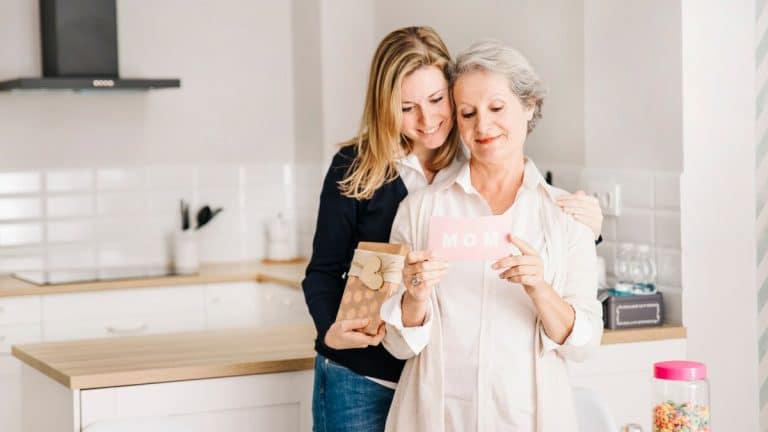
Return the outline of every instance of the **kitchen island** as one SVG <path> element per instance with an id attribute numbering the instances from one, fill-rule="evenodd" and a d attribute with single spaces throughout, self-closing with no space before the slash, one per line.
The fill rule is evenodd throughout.
<path id="1" fill-rule="evenodd" d="M 130 430 L 202 432 L 227 430 L 232 432 L 260 430 L 310 431 L 314 329 L 310 324 L 268 329 L 249 328 L 35 344 L 13 347 L 13 355 L 22 361 L 22 430 L 29 432 L 88 431 L 126 431 Z"/>

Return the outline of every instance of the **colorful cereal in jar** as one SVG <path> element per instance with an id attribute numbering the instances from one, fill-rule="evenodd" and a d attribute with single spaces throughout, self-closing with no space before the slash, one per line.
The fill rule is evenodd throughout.
<path id="1" fill-rule="evenodd" d="M 666 401 L 666 402 L 656 405 L 654 409 L 654 432 L 710 432 L 710 414 L 709 407 L 705 405 L 692 405 L 686 402 L 679 404 L 672 401 Z"/>

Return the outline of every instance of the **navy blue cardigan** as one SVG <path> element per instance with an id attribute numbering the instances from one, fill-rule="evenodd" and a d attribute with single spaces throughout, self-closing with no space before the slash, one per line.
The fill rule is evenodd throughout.
<path id="1" fill-rule="evenodd" d="M 316 351 L 326 357 L 362 375 L 398 382 L 405 361 L 397 360 L 381 345 L 360 349 L 334 350 L 323 343 L 326 332 L 335 320 L 346 282 L 343 276 L 348 270 L 357 244 L 361 241 L 388 242 L 392 224 L 400 202 L 406 197 L 408 191 L 399 176 L 394 181 L 382 185 L 369 200 L 357 200 L 340 194 L 338 182 L 344 179 L 356 153 L 355 147 L 344 147 L 335 155 L 325 178 L 321 194 L 312 255 L 302 285 L 307 305 L 317 330 Z"/>

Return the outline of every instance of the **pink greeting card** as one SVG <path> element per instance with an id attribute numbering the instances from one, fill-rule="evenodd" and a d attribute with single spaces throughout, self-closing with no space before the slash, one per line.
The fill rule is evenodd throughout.
<path id="1" fill-rule="evenodd" d="M 508 255 L 517 249 L 505 238 L 510 231 L 510 221 L 508 217 L 501 215 L 466 218 L 460 217 L 431 216 L 428 235 L 428 248 L 432 253 L 434 259 L 445 261 L 472 261 L 498 259 Z"/>

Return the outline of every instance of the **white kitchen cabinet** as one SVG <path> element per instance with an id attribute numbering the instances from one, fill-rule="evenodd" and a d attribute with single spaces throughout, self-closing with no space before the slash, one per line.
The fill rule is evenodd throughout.
<path id="1" fill-rule="evenodd" d="M 44 342 L 114 337 L 118 337 L 205 330 L 205 321 L 202 311 L 194 313 L 186 313 L 143 316 L 134 317 L 128 316 L 118 316 L 112 319 L 100 320 L 92 320 L 52 321 L 44 323 Z"/>
<path id="2" fill-rule="evenodd" d="M 24 324 L 39 324 L 41 316 L 41 300 L 40 296 L 22 296 L 18 297 L 0 297 L 0 326 Z"/>
<path id="3" fill-rule="evenodd" d="M 184 381 L 82 390 L 69 390 L 36 370 L 24 365 L 23 370 L 23 415 L 25 432 L 53 432 L 64 431 L 111 432 L 140 430 L 146 432 L 216 432 L 224 430 L 230 432 L 270 431 L 311 432 L 311 402 L 313 374 L 312 370 Z M 46 416 L 39 416 L 38 412 L 47 412 Z"/>
<path id="4" fill-rule="evenodd" d="M 21 432 L 21 379 L 20 377 L 21 365 L 20 361 L 6 354 L 0 355 L 0 431 L 7 432 Z"/>
<path id="5" fill-rule="evenodd" d="M 257 307 L 257 299 L 260 297 L 258 291 L 261 287 L 255 282 L 248 282 L 209 284 L 205 286 L 206 327 L 210 329 L 256 326 L 259 322 L 259 311 Z"/>
<path id="6" fill-rule="evenodd" d="M 0 326 L 0 355 L 8 355 L 11 350 L 11 346 L 17 344 L 33 343 L 41 341 L 41 327 L 39 323 L 30 324 L 7 326 Z"/>
<path id="7" fill-rule="evenodd" d="M 651 380 L 653 376 L 653 364 L 658 361 L 686 359 L 686 339 L 671 339 L 667 340 L 601 345 L 594 356 L 582 363 L 568 363 L 572 385 L 596 390 L 600 395 L 619 426 L 634 423 L 641 425 L 645 431 L 650 431 L 652 409 Z"/>
<path id="8" fill-rule="evenodd" d="M 186 312 L 203 312 L 204 305 L 202 286 L 197 285 L 151 288 L 139 288 L 103 291 L 56 294 L 43 295 L 42 306 L 43 321 L 56 321 L 77 319 L 85 320 L 111 318 L 117 316 L 141 316 L 167 314 Z"/>
<path id="9" fill-rule="evenodd" d="M 306 323 L 311 322 L 311 317 L 306 305 L 302 290 L 274 283 L 261 283 L 258 291 L 259 325 L 267 327 Z"/>
<path id="10" fill-rule="evenodd" d="M 21 432 L 20 417 L 21 402 L 20 371 L 20 362 L 10 355 L 11 346 L 15 344 L 32 343 L 41 341 L 41 328 L 39 321 L 34 324 L 8 325 L 0 326 L 0 432 Z M 39 302 L 20 302 L 26 304 L 36 303 L 37 316 L 39 317 Z M 13 320 L 15 322 L 26 320 Z M 6 305 L 12 302 L 5 302 Z"/>
<path id="11" fill-rule="evenodd" d="M 108 337 L 114 337 L 201 330 L 205 328 L 205 304 L 202 286 L 190 286 L 133 289 L 110 291 L 43 295 L 42 304 L 43 341 L 56 341 Z"/>

